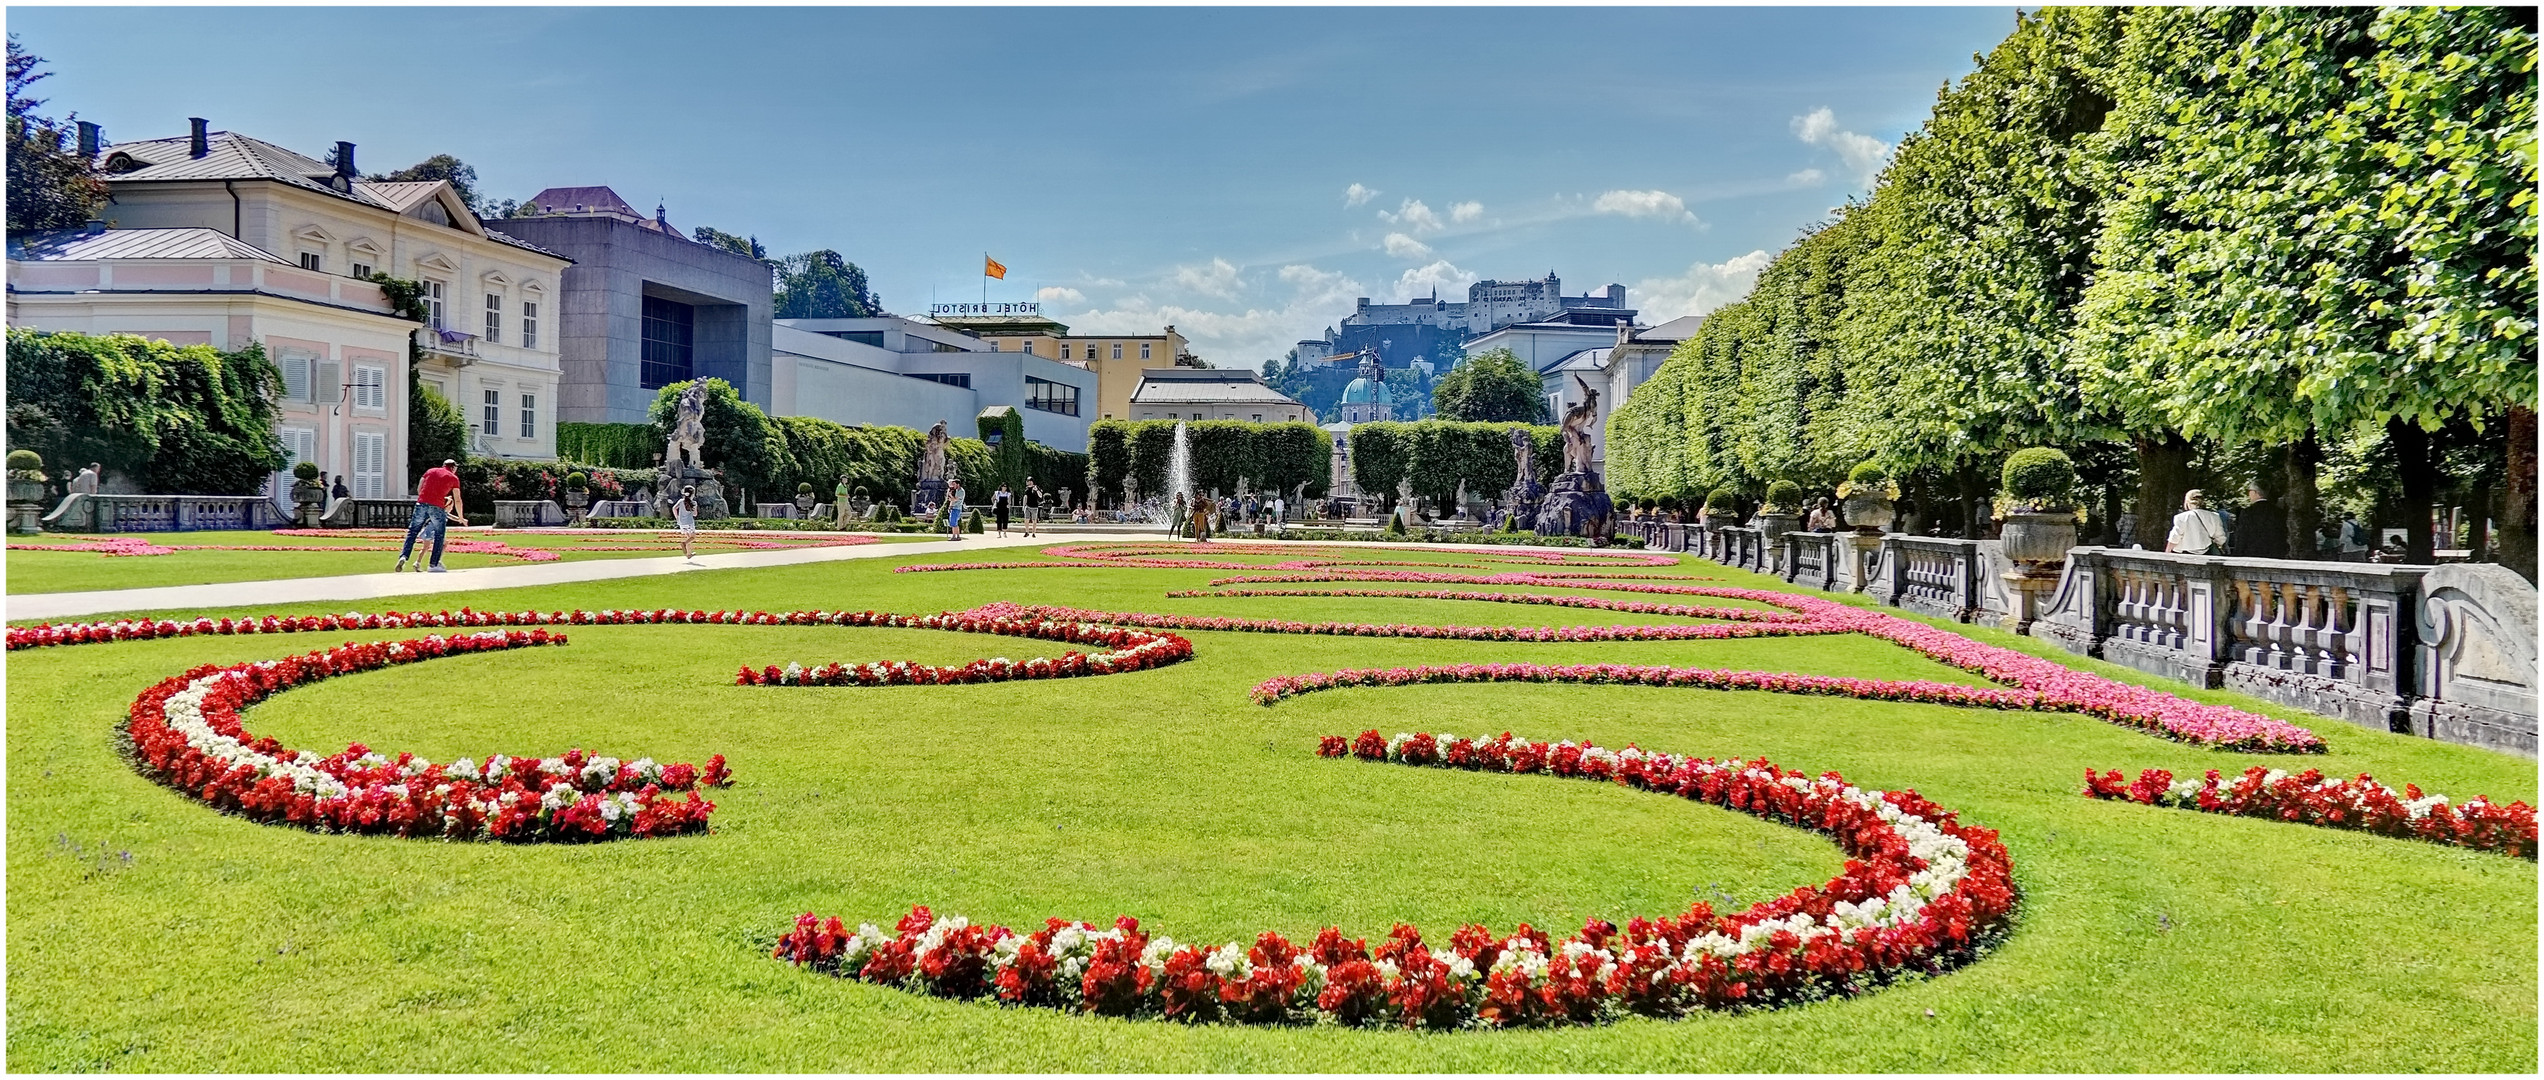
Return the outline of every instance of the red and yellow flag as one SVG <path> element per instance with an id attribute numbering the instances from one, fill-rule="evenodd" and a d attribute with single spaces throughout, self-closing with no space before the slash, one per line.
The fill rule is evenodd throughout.
<path id="1" fill-rule="evenodd" d="M 984 275 L 991 278 L 1004 279 L 1007 273 L 1007 267 L 996 260 L 985 255 L 984 259 L 985 263 Z"/>

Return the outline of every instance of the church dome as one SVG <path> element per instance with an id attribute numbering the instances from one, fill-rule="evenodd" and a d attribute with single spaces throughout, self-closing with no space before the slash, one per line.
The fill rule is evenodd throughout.
<path id="1" fill-rule="evenodd" d="M 1356 378 L 1346 385 L 1341 399 L 1343 404 L 1392 404 L 1392 395 L 1386 383 L 1365 378 Z"/>

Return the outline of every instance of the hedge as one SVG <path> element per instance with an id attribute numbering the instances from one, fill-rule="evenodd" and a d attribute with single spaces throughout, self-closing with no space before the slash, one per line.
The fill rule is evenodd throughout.
<path id="1" fill-rule="evenodd" d="M 1330 448 L 1324 431 L 1305 422 L 1265 424 L 1242 421 L 1185 421 L 1192 459 L 1192 482 L 1198 489 L 1232 493 L 1240 488 L 1293 492 L 1304 483 L 1310 498 L 1323 496 L 1329 474 Z M 1165 490 L 1177 421 L 1150 421 L 1099 421 L 1093 425 L 1083 482 L 1092 486 L 1105 505 L 1117 505 L 1126 482 L 1135 482 L 1143 498 Z"/>
<path id="2" fill-rule="evenodd" d="M 9 448 L 35 451 L 56 464 L 63 480 L 92 460 L 133 479 L 152 493 L 234 495 L 256 492 L 272 473 L 290 463 L 275 431 L 283 377 L 258 344 L 230 352 L 128 335 L 101 336 L 11 328 L 8 332 L 6 440 Z"/>
<path id="3" fill-rule="evenodd" d="M 1469 495 L 1498 499 L 1516 480 L 1516 466 L 1509 436 L 1510 428 L 1521 427 L 1530 433 L 1532 457 L 1540 484 L 1551 482 L 1563 469 L 1560 427 L 1492 422 L 1417 421 L 1364 423 L 1351 429 L 1351 449 L 1354 480 L 1364 494 L 1392 500 L 1400 480 L 1409 480 L 1414 494 L 1437 507 L 1449 506 L 1462 483 Z"/>
<path id="4" fill-rule="evenodd" d="M 666 446 L 665 436 L 651 423 L 615 423 L 559 422 L 556 426 L 556 454 L 561 459 L 612 468 L 648 468 L 655 464 L 655 458 Z"/>

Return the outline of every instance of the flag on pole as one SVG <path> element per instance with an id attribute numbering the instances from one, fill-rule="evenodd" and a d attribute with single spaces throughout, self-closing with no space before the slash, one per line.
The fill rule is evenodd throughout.
<path id="1" fill-rule="evenodd" d="M 984 259 L 985 263 L 984 273 L 986 277 L 1004 279 L 1007 273 L 1007 267 L 996 260 L 985 255 Z"/>

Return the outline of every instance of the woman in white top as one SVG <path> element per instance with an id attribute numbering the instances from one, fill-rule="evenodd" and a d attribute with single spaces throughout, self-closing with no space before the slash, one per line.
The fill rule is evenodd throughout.
<path id="1" fill-rule="evenodd" d="M 695 562 L 693 546 L 696 531 L 698 506 L 693 485 L 684 485 L 681 496 L 674 503 L 675 522 L 681 533 L 685 561 Z"/>
<path id="2" fill-rule="evenodd" d="M 2198 489 L 2192 489 L 2185 494 L 2182 511 L 2174 517 L 2165 548 L 2169 552 L 2196 554 L 2217 554 L 2226 551 L 2228 535 L 2223 521 L 2215 512 L 2205 509 L 2204 493 Z"/>

